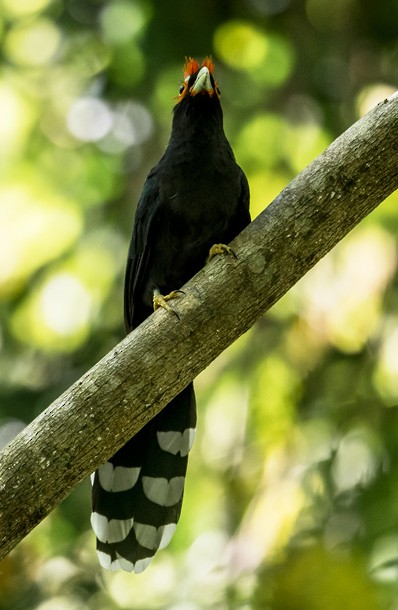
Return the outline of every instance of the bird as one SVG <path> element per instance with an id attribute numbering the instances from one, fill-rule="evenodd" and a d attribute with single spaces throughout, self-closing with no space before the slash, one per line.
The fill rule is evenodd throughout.
<path id="1" fill-rule="evenodd" d="M 248 180 L 237 162 L 223 129 L 223 115 L 220 100 L 221 93 L 214 76 L 214 64 L 210 55 L 200 63 L 191 57 L 186 58 L 183 78 L 174 107 L 171 134 L 166 150 L 156 166 L 149 171 L 136 209 L 125 274 L 124 301 L 125 328 L 128 334 L 160 307 L 176 313 L 175 304 L 181 296 L 180 288 L 217 254 L 235 254 L 228 245 L 250 222 Z M 158 549 L 164 548 L 170 542 L 180 517 L 189 452 L 193 444 L 196 426 L 196 403 L 192 382 L 157 415 L 92 475 L 92 508 L 91 523 L 97 539 L 97 552 L 100 564 L 105 569 L 141 573 L 148 566 Z"/>

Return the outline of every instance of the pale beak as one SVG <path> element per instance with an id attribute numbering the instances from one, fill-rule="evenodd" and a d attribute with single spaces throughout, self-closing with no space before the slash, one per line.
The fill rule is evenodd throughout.
<path id="1" fill-rule="evenodd" d="M 191 93 L 195 94 L 203 91 L 207 91 L 209 93 L 214 93 L 214 89 L 211 80 L 210 73 L 208 68 L 204 66 L 199 71 L 194 84 L 191 89 Z"/>

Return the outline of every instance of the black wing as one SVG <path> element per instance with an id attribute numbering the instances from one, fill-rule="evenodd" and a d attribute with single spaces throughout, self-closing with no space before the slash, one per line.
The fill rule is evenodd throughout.
<path id="1" fill-rule="evenodd" d="M 133 232 L 128 253 L 125 277 L 124 292 L 124 319 L 126 332 L 129 332 L 140 323 L 150 314 L 151 310 L 147 311 L 143 302 L 143 289 L 151 254 L 151 246 L 154 242 L 150 235 L 154 228 L 160 207 L 160 202 L 158 184 L 156 177 L 156 168 L 149 173 L 137 206 L 134 222 Z"/>
<path id="2" fill-rule="evenodd" d="M 241 227 L 239 232 L 243 230 L 251 221 L 250 210 L 249 212 L 250 202 L 250 190 L 247 178 L 245 174 L 241 168 L 241 191 L 239 205 L 239 213 L 241 221 Z"/>

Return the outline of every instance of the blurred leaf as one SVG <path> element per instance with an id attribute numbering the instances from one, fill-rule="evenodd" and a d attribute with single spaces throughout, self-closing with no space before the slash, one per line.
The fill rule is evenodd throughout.
<path id="1" fill-rule="evenodd" d="M 20 290 L 30 275 L 43 265 L 55 259 L 74 243 L 82 229 L 82 217 L 76 205 L 52 190 L 51 186 L 42 178 L 35 176 L 31 168 L 21 168 L 12 181 L 3 185 L 0 189 L 0 213 L 1 217 L 0 228 L 0 298 L 9 297 Z"/>
<path id="2" fill-rule="evenodd" d="M 278 86 L 284 83 L 289 76 L 293 66 L 294 56 L 291 46 L 283 36 L 263 31 L 252 23 L 241 21 L 229 21 L 220 26 L 215 33 L 214 44 L 217 52 L 224 62 L 233 68 L 248 71 L 255 82 L 262 85 L 271 86 Z"/>
<path id="3" fill-rule="evenodd" d="M 272 610 L 339 610 L 343 607 L 349 610 L 376 610 L 380 608 L 375 589 L 366 577 L 366 572 L 361 561 L 354 557 L 350 558 L 342 554 L 336 554 L 328 553 L 320 547 L 314 547 L 294 554 L 284 565 L 276 576 L 272 596 Z M 263 590 L 260 576 L 254 604 L 256 608 L 264 608 L 262 600 L 267 593 Z"/>

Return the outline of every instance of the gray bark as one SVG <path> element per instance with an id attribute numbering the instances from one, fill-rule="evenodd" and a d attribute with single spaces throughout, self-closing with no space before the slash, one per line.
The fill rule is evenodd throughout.
<path id="1" fill-rule="evenodd" d="M 20 433 L 0 454 L 0 559 L 4 556 L 35 526 L 83 479 L 104 462 L 217 356 L 246 330 L 362 219 L 398 187 L 398 95 L 379 105 L 342 135 L 284 189 L 272 203 L 232 244 L 238 258 L 217 256 L 183 288 L 185 294 L 172 303 L 181 319 L 160 309 L 119 344 Z"/>

